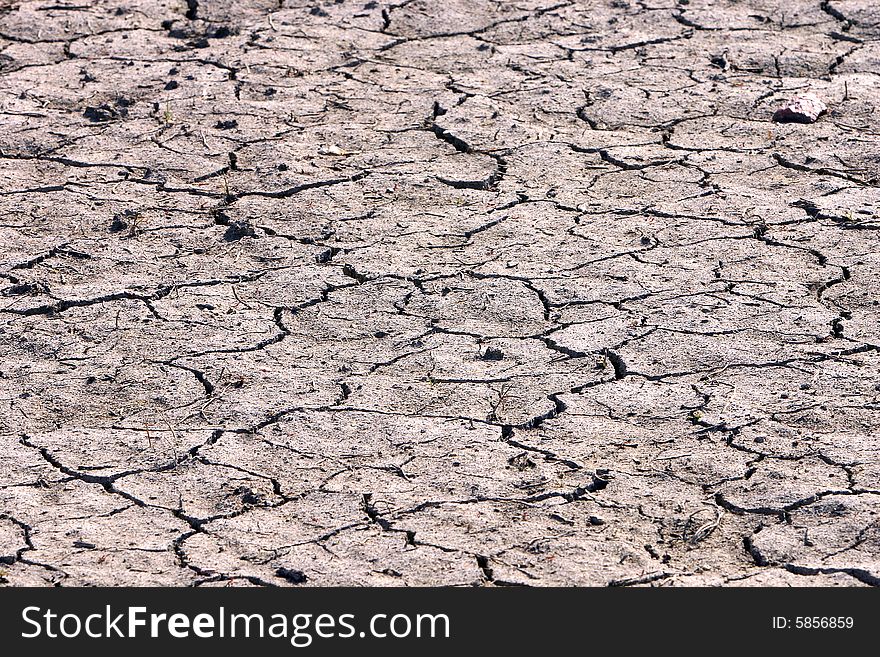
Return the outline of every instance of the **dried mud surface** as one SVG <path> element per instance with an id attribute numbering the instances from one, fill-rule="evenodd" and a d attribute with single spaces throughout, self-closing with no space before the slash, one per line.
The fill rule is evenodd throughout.
<path id="1" fill-rule="evenodd" d="M 694 0 L 302 2 L 291 0 L 8 0 L 0 4 L 0 578 L 5 585 L 877 585 L 880 581 L 880 342 L 878 229 L 880 10 L 872 0 Z M 791 97 L 810 91 L 830 107 L 814 125 L 776 124 L 769 117 Z"/>

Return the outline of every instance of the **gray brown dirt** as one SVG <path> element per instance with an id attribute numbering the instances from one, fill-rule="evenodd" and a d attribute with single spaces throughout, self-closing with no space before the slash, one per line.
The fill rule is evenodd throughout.
<path id="1" fill-rule="evenodd" d="M 873 0 L 693 0 L 302 2 L 290 0 L 5 0 L 0 8 L 0 581 L 9 585 L 880 585 L 880 340 L 878 231 L 880 10 Z M 830 109 L 814 124 L 775 124 L 772 112 L 802 92 L 816 94 Z"/>

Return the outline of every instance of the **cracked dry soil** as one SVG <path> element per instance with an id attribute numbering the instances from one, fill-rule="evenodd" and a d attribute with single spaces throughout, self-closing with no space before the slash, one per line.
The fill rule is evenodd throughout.
<path id="1" fill-rule="evenodd" d="M 0 4 L 0 355 L 0 581 L 8 585 L 878 585 L 880 581 L 880 341 L 878 232 L 880 9 L 872 0 L 335 1 L 257 0 L 6 0 Z M 801 92 L 817 94 L 830 108 L 814 125 L 772 123 L 773 111 Z"/>

